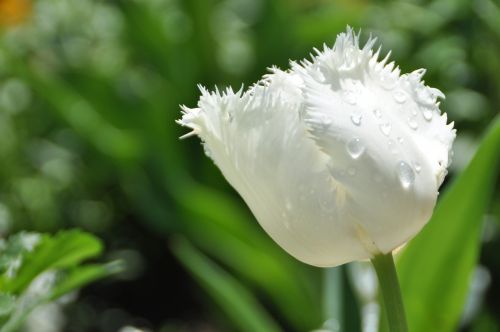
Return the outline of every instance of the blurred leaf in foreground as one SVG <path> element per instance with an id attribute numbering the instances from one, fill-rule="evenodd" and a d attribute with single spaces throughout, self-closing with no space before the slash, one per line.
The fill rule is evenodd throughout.
<path id="1" fill-rule="evenodd" d="M 486 134 L 478 150 L 470 164 L 445 193 L 439 203 L 430 222 L 418 236 L 410 242 L 398 261 L 398 269 L 410 330 L 415 332 L 426 331 L 454 331 L 462 312 L 471 276 L 476 264 L 480 246 L 480 236 L 483 217 L 491 199 L 495 184 L 495 179 L 499 170 L 500 156 L 499 152 L 500 140 L 500 117 L 497 116 L 490 129 Z"/>
<path id="2" fill-rule="evenodd" d="M 235 327 L 242 331 L 257 331 L 268 332 L 281 331 L 278 326 L 253 296 L 251 292 L 227 272 L 213 262 L 194 247 L 187 240 L 177 239 L 172 242 L 172 249 L 175 255 L 179 260 L 214 300 L 231 320 Z"/>
<path id="3" fill-rule="evenodd" d="M 45 234 L 30 233 L 24 232 L 11 236 L 8 240 L 0 242 L 0 332 L 16 331 L 35 307 L 42 305 L 98 279 L 111 275 L 121 270 L 121 266 L 116 262 L 100 265 L 96 264 L 81 265 L 83 261 L 100 255 L 102 251 L 102 244 L 99 239 L 90 234 L 76 230 L 62 231 L 53 236 Z"/>

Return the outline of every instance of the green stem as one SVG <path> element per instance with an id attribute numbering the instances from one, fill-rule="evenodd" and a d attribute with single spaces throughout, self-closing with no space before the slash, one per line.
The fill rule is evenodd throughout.
<path id="1" fill-rule="evenodd" d="M 335 331 L 339 331 L 343 325 L 343 312 L 342 303 L 343 287 L 342 272 L 343 266 L 336 266 L 338 267 L 328 268 L 324 270 L 324 289 L 323 306 L 325 323 L 323 327 Z"/>
<path id="2" fill-rule="evenodd" d="M 392 253 L 382 254 L 376 256 L 371 260 L 377 274 L 386 312 L 389 325 L 389 332 L 406 332 L 408 331 L 404 308 L 398 280 Z"/>

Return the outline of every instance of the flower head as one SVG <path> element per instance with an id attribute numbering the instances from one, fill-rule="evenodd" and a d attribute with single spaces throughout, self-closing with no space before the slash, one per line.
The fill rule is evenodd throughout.
<path id="1" fill-rule="evenodd" d="M 402 75 L 394 63 L 387 64 L 389 55 L 379 62 L 380 47 L 375 53 L 372 48 L 376 40 L 371 38 L 362 49 L 359 45 L 359 37 L 349 27 L 346 32 L 339 34 L 333 48 L 325 47 L 309 60 L 291 63 L 291 70 L 283 71 L 275 68 L 259 82 L 244 92 L 230 90 L 209 92 L 202 87 L 197 109 L 183 108 L 183 117 L 177 122 L 192 129 L 191 133 L 199 136 L 209 154 L 229 182 L 240 194 L 268 234 L 291 255 L 304 262 L 318 266 L 332 266 L 389 252 L 415 236 L 430 218 L 450 160 L 449 156 L 455 135 L 453 124 L 447 124 L 446 114 L 440 114 L 438 98 L 445 97 L 439 90 L 425 86 L 421 79 L 426 70 L 421 69 Z"/>

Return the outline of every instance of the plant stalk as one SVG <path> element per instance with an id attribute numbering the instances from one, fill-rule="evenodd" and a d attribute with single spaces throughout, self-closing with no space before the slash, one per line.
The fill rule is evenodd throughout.
<path id="1" fill-rule="evenodd" d="M 343 266 L 338 266 L 336 267 L 324 269 L 323 309 L 324 313 L 323 316 L 325 320 L 323 327 L 331 330 L 332 331 L 339 331 L 343 325 L 343 303 L 342 299 L 343 295 L 343 286 L 342 272 Z"/>
<path id="2" fill-rule="evenodd" d="M 381 292 L 384 303 L 390 332 L 407 332 L 408 330 L 404 307 L 403 303 L 398 279 L 392 253 L 376 255 L 371 261 L 376 271 L 378 278 Z"/>

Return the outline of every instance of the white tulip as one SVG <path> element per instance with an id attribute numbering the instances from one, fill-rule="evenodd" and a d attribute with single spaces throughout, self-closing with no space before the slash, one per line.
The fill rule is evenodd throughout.
<path id="1" fill-rule="evenodd" d="M 414 237 L 430 218 L 437 199 L 438 190 L 446 174 L 455 133 L 453 123 L 447 124 L 446 114 L 441 114 L 437 97 L 445 97 L 439 90 L 425 86 L 421 80 L 425 70 L 421 69 L 402 76 L 394 63 L 386 64 L 388 57 L 378 62 L 379 52 L 371 50 L 376 40 L 371 38 L 363 48 L 359 48 L 359 37 L 348 27 L 347 32 L 339 34 L 333 48 L 325 47 L 309 60 L 291 63 L 291 69 L 285 72 L 275 68 L 259 82 L 244 92 L 231 90 L 210 92 L 200 86 L 202 94 L 196 108 L 183 107 L 183 117 L 177 122 L 192 129 L 188 135 L 195 134 L 202 139 L 207 152 L 229 182 L 243 198 L 265 231 L 287 252 L 303 262 L 317 266 L 334 266 L 356 260 L 368 259 L 391 251 Z"/>

